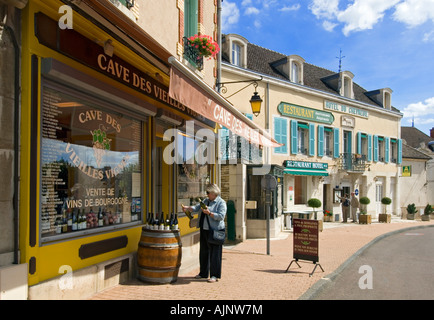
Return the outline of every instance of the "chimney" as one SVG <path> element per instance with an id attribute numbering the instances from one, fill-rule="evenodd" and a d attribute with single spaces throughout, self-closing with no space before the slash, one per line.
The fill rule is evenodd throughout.
<path id="1" fill-rule="evenodd" d="M 430 128 L 430 137 L 434 139 L 434 126 L 431 130 Z"/>

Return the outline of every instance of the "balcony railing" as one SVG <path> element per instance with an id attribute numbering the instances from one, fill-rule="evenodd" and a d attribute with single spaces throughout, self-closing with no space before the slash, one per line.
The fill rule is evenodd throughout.
<path id="1" fill-rule="evenodd" d="M 203 70 L 203 57 L 199 54 L 199 50 L 195 48 L 187 37 L 183 37 L 184 47 L 184 57 L 199 70 Z"/>
<path id="2" fill-rule="evenodd" d="M 363 172 L 371 165 L 367 162 L 366 155 L 357 154 L 349 153 L 342 153 L 339 158 L 338 161 L 338 166 L 340 170 L 342 170 L 352 172 Z"/>

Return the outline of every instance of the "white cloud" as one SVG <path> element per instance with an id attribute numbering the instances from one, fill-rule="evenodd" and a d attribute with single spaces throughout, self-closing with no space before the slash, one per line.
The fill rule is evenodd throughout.
<path id="1" fill-rule="evenodd" d="M 393 18 L 397 21 L 402 22 L 406 24 L 411 27 L 414 27 L 423 24 L 429 20 L 434 21 L 434 0 L 406 0 L 396 5 L 396 10 L 393 15 Z"/>
<path id="2" fill-rule="evenodd" d="M 310 3 L 309 8 L 310 11 L 319 19 L 323 18 L 328 19 L 330 20 L 335 18 L 339 10 L 338 8 L 339 4 L 339 0 L 314 0 Z"/>
<path id="3" fill-rule="evenodd" d="M 223 32 L 227 30 L 229 28 L 238 23 L 240 15 L 240 12 L 236 4 L 228 1 L 223 1 L 222 4 L 222 30 Z"/>
<path id="4" fill-rule="evenodd" d="M 337 23 L 333 23 L 327 20 L 325 20 L 322 25 L 323 25 L 323 28 L 327 31 L 332 32 L 337 25 L 338 25 Z"/>
<path id="5" fill-rule="evenodd" d="M 254 25 L 258 30 L 261 26 L 261 22 L 259 20 L 255 20 L 254 23 Z"/>
<path id="6" fill-rule="evenodd" d="M 414 116 L 415 123 L 420 124 L 427 124 L 434 123 L 433 119 L 434 117 L 434 97 L 431 97 L 422 102 L 413 103 L 404 108 L 402 112 L 403 112 L 405 118 L 410 119 L 410 123 Z"/>
<path id="7" fill-rule="evenodd" d="M 245 11 L 245 15 L 256 15 L 260 13 L 259 9 L 258 9 L 254 7 L 247 7 Z"/>
<path id="8" fill-rule="evenodd" d="M 285 6 L 279 9 L 279 11 L 286 12 L 292 11 L 296 11 L 300 9 L 300 4 L 295 4 L 291 6 Z"/>
<path id="9" fill-rule="evenodd" d="M 348 6 L 344 11 L 340 11 L 337 15 L 337 20 L 344 23 L 343 33 L 347 36 L 350 33 L 354 31 L 360 31 L 370 29 L 384 17 L 385 12 L 395 6 L 400 0 L 355 0 L 353 4 Z"/>
<path id="10" fill-rule="evenodd" d="M 329 31 L 334 29 L 338 23 L 342 23 L 344 26 L 342 30 L 347 37 L 352 32 L 371 29 L 380 21 L 382 20 L 387 10 L 394 8 L 394 7 L 403 0 L 364 0 L 344 1 L 348 3 L 347 7 L 343 10 L 339 9 L 340 1 L 338 0 L 312 0 L 309 6 L 310 11 L 315 15 L 317 19 L 324 19 L 323 27 Z M 408 1 L 420 1 L 418 0 L 405 0 Z M 424 1 L 433 1 L 431 0 L 421 0 Z"/>

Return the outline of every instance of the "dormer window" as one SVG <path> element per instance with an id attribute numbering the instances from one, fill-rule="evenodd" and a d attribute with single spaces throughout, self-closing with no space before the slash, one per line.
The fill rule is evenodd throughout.
<path id="1" fill-rule="evenodd" d="M 289 80 L 294 83 L 301 84 L 303 84 L 303 69 L 304 59 L 297 55 L 292 55 L 288 57 L 288 62 L 290 69 L 288 74 L 290 75 L 290 79 Z"/>
<path id="2" fill-rule="evenodd" d="M 384 89 L 372 90 L 374 91 L 365 92 L 365 95 L 382 107 L 389 110 L 391 109 L 391 99 L 392 93 L 393 91 L 389 88 L 382 88 Z"/>
<path id="3" fill-rule="evenodd" d="M 348 98 L 352 99 L 354 98 L 353 91 L 353 82 L 352 80 L 354 76 L 351 72 L 347 71 L 345 71 L 341 73 L 341 87 L 340 94 L 345 97 Z"/>
<path id="4" fill-rule="evenodd" d="M 229 62 L 233 65 L 243 68 L 247 68 L 247 49 L 248 41 L 243 37 L 239 35 L 235 34 L 228 34 L 224 36 L 222 48 L 222 52 L 227 56 L 230 61 Z"/>

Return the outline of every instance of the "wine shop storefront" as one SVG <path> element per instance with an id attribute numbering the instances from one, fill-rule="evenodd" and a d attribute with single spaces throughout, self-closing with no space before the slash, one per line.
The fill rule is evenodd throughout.
<path id="1" fill-rule="evenodd" d="M 177 129 L 179 149 L 190 145 L 197 146 L 195 131 L 208 128 L 214 133 L 215 123 L 168 96 L 170 65 L 168 61 L 169 54 L 160 49 L 161 54 L 151 54 L 149 60 L 131 47 L 108 28 L 103 28 L 85 14 L 74 12 L 73 29 L 62 30 L 58 25 L 60 1 L 30 1 L 23 13 L 22 75 L 21 170 L 20 213 L 20 261 L 28 265 L 28 299 L 43 299 L 82 298 L 135 276 L 136 263 L 135 258 L 143 224 L 148 212 L 168 215 L 180 211 L 180 205 L 204 194 L 206 184 L 215 181 L 215 161 L 204 164 L 175 164 L 164 161 L 164 152 L 171 142 L 163 136 L 169 129 Z M 183 265 L 187 268 L 198 263 L 196 244 L 198 229 L 190 228 L 188 218 L 179 215 L 179 224 L 184 250 Z M 189 120 L 194 121 L 194 128 L 187 132 Z"/>
<path id="2" fill-rule="evenodd" d="M 254 143 L 266 146 L 278 145 L 270 136 L 247 119 L 188 68 L 147 35 L 129 27 L 121 17 L 110 11 L 94 14 L 89 8 L 100 3 L 85 0 L 73 5 L 73 29 L 61 29 L 58 24 L 60 1 L 30 1 L 22 13 L 22 91 L 20 176 L 20 234 L 19 239 L 20 261 L 28 265 L 28 299 L 61 299 L 82 298 L 136 276 L 136 256 L 143 225 L 148 213 L 168 215 L 179 212 L 178 221 L 182 243 L 181 273 L 198 266 L 198 230 L 181 211 L 181 205 L 191 205 L 196 197 L 205 195 L 206 184 L 218 181 L 216 141 L 218 124 L 224 126 Z"/>

